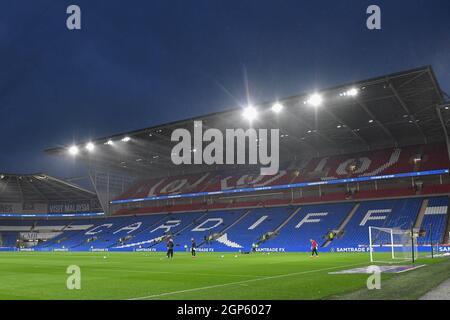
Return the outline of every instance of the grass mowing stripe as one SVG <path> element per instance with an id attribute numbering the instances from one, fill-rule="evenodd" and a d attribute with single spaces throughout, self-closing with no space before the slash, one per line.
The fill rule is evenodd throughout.
<path id="1" fill-rule="evenodd" d="M 115 299 L 159 299 L 207 300 L 216 299 L 251 300 L 284 299 L 320 299 L 352 292 L 366 287 L 367 274 L 332 275 L 327 272 L 358 266 L 362 267 L 370 265 L 368 253 L 322 253 L 320 259 L 311 259 L 308 253 L 285 253 L 238 255 L 234 253 L 203 253 L 193 260 L 189 253 L 178 252 L 173 260 L 167 259 L 162 251 L 143 255 L 138 253 L 36 253 L 0 253 L 0 299 L 43 299 L 47 300 L 60 299 L 64 300 Z M 66 270 L 69 265 L 78 265 L 81 269 L 81 290 L 68 290 L 65 285 L 68 278 Z M 441 259 L 425 259 L 418 262 L 430 265 L 439 262 Z M 400 275 L 382 274 L 382 280 L 386 281 Z"/>
<path id="2" fill-rule="evenodd" d="M 353 264 L 344 266 L 332 267 L 320 269 L 310 270 L 301 272 L 271 276 L 263 277 L 254 279 L 250 279 L 234 282 L 203 287 L 195 288 L 188 289 L 151 295 L 143 297 L 133 298 L 127 300 L 143 300 L 177 294 L 192 292 L 205 290 L 227 286 L 235 285 L 239 285 L 251 282 L 274 279 L 293 276 L 306 274 L 318 272 L 327 271 L 337 269 L 343 269 L 351 267 L 360 266 L 368 263 L 359 263 L 357 264 Z"/>

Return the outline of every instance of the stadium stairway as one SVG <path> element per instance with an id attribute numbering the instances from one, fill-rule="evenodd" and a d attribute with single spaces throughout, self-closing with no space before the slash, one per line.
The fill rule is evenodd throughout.
<path id="1" fill-rule="evenodd" d="M 360 206 L 360 203 L 356 203 L 347 216 L 341 224 L 335 231 L 336 235 L 337 235 L 341 234 L 344 230 L 346 226 L 356 212 Z M 330 245 L 333 240 L 331 240 L 327 239 L 325 243 L 321 246 L 323 247 L 327 247 Z"/>
<path id="2" fill-rule="evenodd" d="M 149 226 L 142 232 L 123 244 L 112 248 L 116 249 L 149 249 L 154 246 L 160 244 L 163 238 L 168 235 L 177 234 L 186 227 L 191 225 L 205 214 L 202 212 L 197 212 L 195 213 L 187 213 L 183 214 L 179 213 L 175 214 L 169 214 L 165 215 L 165 218 Z"/>
<path id="3" fill-rule="evenodd" d="M 430 199 L 423 199 L 422 204 L 417 217 L 416 221 L 414 225 L 414 228 L 420 228 L 424 219 L 426 210 L 428 206 L 429 200 Z"/>
<path id="4" fill-rule="evenodd" d="M 152 229 L 161 224 L 168 219 L 168 215 L 164 214 L 160 216 L 160 219 L 158 219 L 153 223 L 150 224 L 138 231 L 133 233 L 131 239 L 123 241 L 123 242 L 118 241 L 114 244 L 110 246 L 110 248 L 114 248 L 119 247 L 123 245 L 127 245 L 134 242 L 134 239 L 141 236 L 146 232 L 147 232 L 151 229 Z"/>
<path id="5" fill-rule="evenodd" d="M 240 217 L 230 225 L 224 229 L 220 232 L 221 234 L 226 233 L 229 229 L 233 228 L 233 227 L 241 222 L 253 209 L 249 210 L 248 210 Z"/>
<path id="6" fill-rule="evenodd" d="M 391 228 L 393 227 L 406 229 L 411 227 L 416 220 L 422 202 L 422 198 L 406 198 L 408 199 L 386 200 L 370 201 L 362 202 L 348 223 L 341 238 L 335 239 L 329 248 L 358 248 L 362 246 L 367 247 L 369 242 L 368 235 L 368 226 Z"/>
<path id="7" fill-rule="evenodd" d="M 173 234 L 171 235 L 174 240 L 175 244 L 175 246 L 179 246 L 178 240 L 179 236 L 181 235 L 190 228 L 191 228 L 197 225 L 199 220 L 200 221 L 206 217 L 207 217 L 208 213 L 209 212 L 204 212 L 204 214 L 199 217 L 195 219 L 189 224 L 188 224 L 179 230 L 178 230 Z M 161 241 L 152 243 L 149 247 L 150 248 L 154 247 L 155 251 L 157 249 L 163 250 L 162 249 L 166 248 L 166 242 L 162 238 Z"/>
<path id="8" fill-rule="evenodd" d="M 284 221 L 274 230 L 272 231 L 276 234 L 279 234 L 280 230 L 288 223 L 289 223 L 290 220 L 294 218 L 301 209 L 301 207 L 297 207 L 288 218 Z"/>
<path id="9" fill-rule="evenodd" d="M 175 239 L 176 244 L 184 248 L 185 245 L 190 247 L 191 241 L 192 238 L 196 240 L 198 245 L 199 250 L 211 251 L 215 251 L 217 242 L 213 239 L 210 241 L 206 238 L 212 235 L 214 239 L 224 234 L 224 230 L 228 230 L 232 226 L 245 215 L 246 215 L 251 211 L 242 209 L 240 210 L 217 211 L 209 212 L 208 215 L 203 219 L 199 220 L 195 227 L 182 233 L 177 239 Z M 209 224 L 216 221 L 215 225 L 211 226 Z"/>
<path id="10" fill-rule="evenodd" d="M 447 216 L 446 214 L 447 221 L 447 225 L 444 234 L 443 244 L 449 244 L 450 242 L 450 210 L 448 206 L 447 211 Z"/>
<path id="11" fill-rule="evenodd" d="M 353 202 L 345 203 L 323 204 L 313 205 L 308 205 L 302 206 L 295 216 L 290 219 L 279 231 L 279 234 L 274 238 L 267 241 L 261 245 L 259 250 L 263 251 L 276 251 L 280 249 L 284 251 L 308 251 L 310 247 L 309 239 L 314 239 L 319 240 L 326 235 L 328 231 L 336 229 L 347 216 L 350 211 L 354 206 Z"/>
<path id="12" fill-rule="evenodd" d="M 145 217 L 138 218 L 138 216 L 123 226 L 116 228 L 112 235 L 108 238 L 103 240 L 109 241 L 103 246 L 111 249 L 117 247 L 134 240 L 139 235 L 153 227 L 157 225 L 162 221 L 168 219 L 168 215 L 161 215 L 163 216 L 155 215 L 150 215 L 147 220 L 141 219 Z M 141 229 L 137 230 L 131 230 L 123 229 L 127 227 L 132 228 L 138 223 L 141 223 L 145 226 Z"/>
<path id="13" fill-rule="evenodd" d="M 292 208 L 288 207 L 268 207 L 266 208 L 258 208 L 250 211 L 244 216 L 233 224 L 233 226 L 221 232 L 221 235 L 215 239 L 214 248 L 217 251 L 241 251 L 248 252 L 252 249 L 252 245 L 261 242 L 263 236 L 272 231 L 292 214 Z"/>

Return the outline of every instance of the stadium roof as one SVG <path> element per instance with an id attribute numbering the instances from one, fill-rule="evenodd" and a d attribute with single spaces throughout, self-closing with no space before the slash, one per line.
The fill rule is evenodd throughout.
<path id="1" fill-rule="evenodd" d="M 322 155 L 351 152 L 381 148 L 443 141 L 445 124 L 450 123 L 450 111 L 443 107 L 441 120 L 436 107 L 444 103 L 444 95 L 430 66 L 420 68 L 341 85 L 318 91 L 324 103 L 316 108 L 305 102 L 311 97 L 311 92 L 278 100 L 285 107 L 278 115 L 271 111 L 274 101 L 253 105 L 259 112 L 258 119 L 251 124 L 255 128 L 280 128 L 280 161 L 288 161 L 306 154 Z M 217 128 L 223 130 L 230 128 L 249 128 L 249 123 L 242 115 L 243 107 L 210 114 L 92 140 L 96 152 L 88 152 L 85 147 L 88 142 L 79 143 L 79 157 L 91 163 L 129 171 L 146 173 L 181 170 L 170 161 L 171 150 L 175 143 L 170 141 L 171 132 L 177 128 L 183 128 L 193 131 L 193 121 L 202 119 L 204 128 Z M 45 150 L 50 154 L 67 154 L 70 146 L 64 146 Z"/>
<path id="2" fill-rule="evenodd" d="M 97 199 L 96 194 L 72 184 L 44 174 L 29 174 L 25 175 L 13 174 L 0 174 L 0 202 L 41 202 L 45 203 L 51 201 L 69 201 L 73 200 L 80 201 Z"/>

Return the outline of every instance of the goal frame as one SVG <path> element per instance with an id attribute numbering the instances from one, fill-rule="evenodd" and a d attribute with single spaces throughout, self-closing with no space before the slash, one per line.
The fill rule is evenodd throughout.
<path id="1" fill-rule="evenodd" d="M 414 263 L 416 255 L 415 250 L 415 246 L 416 246 L 414 234 L 413 230 L 410 230 L 411 234 L 410 239 L 411 237 L 411 257 L 407 258 L 400 258 L 396 257 L 395 252 L 394 235 L 394 231 L 397 230 L 401 230 L 404 232 L 408 232 L 407 228 L 403 230 L 401 229 L 391 228 L 377 227 L 369 226 L 369 246 L 370 262 L 374 262 L 375 261 L 373 257 L 374 247 L 372 240 L 372 230 L 378 230 L 389 233 L 390 243 L 391 244 L 387 244 L 391 247 L 390 253 L 391 251 L 391 259 L 394 260 L 407 260 L 411 259 L 413 263 Z"/>

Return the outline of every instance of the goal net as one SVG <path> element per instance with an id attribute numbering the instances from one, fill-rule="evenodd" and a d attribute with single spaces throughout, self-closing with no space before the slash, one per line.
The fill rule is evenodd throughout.
<path id="1" fill-rule="evenodd" d="M 374 227 L 369 227 L 369 242 L 370 262 L 392 262 L 396 260 L 414 260 L 418 258 L 417 245 L 417 235 L 409 229 L 386 228 Z"/>

